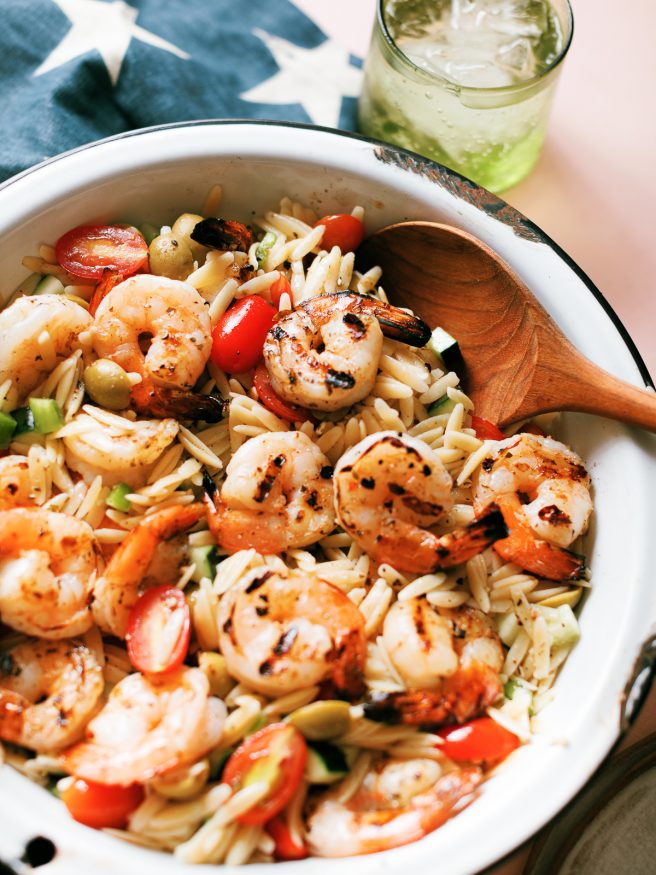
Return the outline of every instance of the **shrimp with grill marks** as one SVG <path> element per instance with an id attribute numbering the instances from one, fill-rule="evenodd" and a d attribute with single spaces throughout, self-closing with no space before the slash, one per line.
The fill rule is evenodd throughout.
<path id="1" fill-rule="evenodd" d="M 456 609 L 434 609 L 423 597 L 395 603 L 386 616 L 383 629 L 383 642 L 393 664 L 408 687 L 407 691 L 395 693 L 373 693 L 365 706 L 365 715 L 371 719 L 386 722 L 433 727 L 455 722 L 461 723 L 480 715 L 498 698 L 502 690 L 500 674 L 504 659 L 503 648 L 489 618 L 479 610 L 467 606 Z"/>
<path id="2" fill-rule="evenodd" d="M 102 669 L 89 649 L 82 643 L 74 640 L 50 641 L 30 640 L 0 654 L 0 738 L 39 752 L 58 750 L 74 742 L 83 734 L 86 724 L 97 710 L 104 688 Z"/>
<path id="3" fill-rule="evenodd" d="M 251 547 L 263 553 L 275 553 L 312 544 L 331 532 L 335 524 L 332 494 L 332 466 L 315 443 L 302 432 L 274 432 L 257 436 L 249 440 L 238 449 L 227 466 L 226 477 L 219 494 L 206 499 L 209 527 L 220 546 L 232 552 Z"/>
<path id="4" fill-rule="evenodd" d="M 16 455 L 10 455 L 0 459 L 0 510 L 9 509 L 15 507 L 28 506 L 34 504 L 34 494 L 31 475 L 30 476 L 28 459 L 24 456 Z"/>
<path id="5" fill-rule="evenodd" d="M 242 682 L 265 695 L 278 696 L 330 680 L 337 693 L 349 697 L 356 697 L 362 693 L 366 646 L 363 616 L 355 604 L 341 590 L 306 571 L 290 570 L 284 573 L 265 568 L 257 568 L 249 572 L 222 597 L 219 609 L 220 649 L 225 658 L 228 671 Z"/>
<path id="6" fill-rule="evenodd" d="M 485 514 L 468 526 L 440 536 L 429 530 L 454 503 L 451 495 L 452 479 L 439 458 L 422 440 L 387 430 L 368 436 L 346 452 L 336 466 L 334 476 L 335 502 L 338 521 L 360 546 L 378 563 L 388 562 L 400 571 L 423 574 L 463 563 L 506 534 L 507 530 L 500 513 L 493 507 L 488 508 Z"/>
<path id="7" fill-rule="evenodd" d="M 264 344 L 264 357 L 274 390 L 286 401 L 312 409 L 332 412 L 350 406 L 366 397 L 374 388 L 383 342 L 383 335 L 417 347 L 424 346 L 430 336 L 430 329 L 421 319 L 373 298 L 349 292 L 321 295 L 301 303 L 294 311 L 280 319 L 269 332 Z"/>
<path id="8" fill-rule="evenodd" d="M 475 510 L 481 514 L 493 501 L 501 510 L 509 530 L 509 537 L 495 542 L 494 549 L 506 562 L 514 562 L 526 570 L 541 577 L 557 580 L 580 577 L 585 569 L 583 557 L 566 549 L 574 540 L 586 531 L 592 508 L 589 476 L 579 456 L 562 443 L 552 438 L 525 433 L 492 444 L 489 457 L 484 459 L 473 480 Z"/>

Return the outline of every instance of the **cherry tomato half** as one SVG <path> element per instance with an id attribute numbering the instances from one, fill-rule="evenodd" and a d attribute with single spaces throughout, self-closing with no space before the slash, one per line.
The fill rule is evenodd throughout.
<path id="1" fill-rule="evenodd" d="M 324 225 L 326 229 L 321 242 L 321 247 L 326 250 L 330 250 L 335 245 L 341 249 L 342 253 L 355 251 L 362 242 L 364 235 L 364 226 L 362 221 L 349 214 L 338 214 L 325 217 L 317 221 L 314 227 Z"/>
<path id="2" fill-rule="evenodd" d="M 247 738 L 230 757 L 223 771 L 222 780 L 237 790 L 259 781 L 266 781 L 271 788 L 269 796 L 236 819 L 243 824 L 256 825 L 265 823 L 281 811 L 292 798 L 302 778 L 307 758 L 307 746 L 301 733 L 290 724 L 276 723 L 267 726 Z"/>
<path id="3" fill-rule="evenodd" d="M 62 793 L 61 797 L 72 817 L 77 821 L 93 828 L 125 828 L 128 817 L 141 803 L 144 797 L 144 790 L 138 783 L 127 787 L 101 784 L 76 778 Z"/>
<path id="4" fill-rule="evenodd" d="M 271 384 L 270 375 L 263 361 L 256 369 L 254 375 L 254 385 L 260 401 L 272 412 L 280 418 L 293 423 L 311 420 L 311 415 L 304 408 L 288 403 L 278 396 Z"/>
<path id="5" fill-rule="evenodd" d="M 282 815 L 279 815 L 272 818 L 266 825 L 265 829 L 274 840 L 275 844 L 274 855 L 277 860 L 297 860 L 304 859 L 308 854 L 308 849 L 302 841 L 297 843 Z"/>
<path id="6" fill-rule="evenodd" d="M 272 305 L 278 310 L 280 304 L 280 300 L 283 294 L 287 293 L 291 296 L 291 287 L 289 281 L 285 275 L 281 274 L 278 279 L 271 285 L 269 290 L 270 292 Z"/>
<path id="7" fill-rule="evenodd" d="M 75 276 L 90 279 L 101 279 L 105 269 L 109 269 L 127 277 L 137 272 L 148 261 L 148 247 L 144 238 L 136 229 L 129 227 L 105 226 L 79 226 L 69 231 L 58 240 L 55 246 L 57 260 L 62 267 Z"/>
<path id="8" fill-rule="evenodd" d="M 277 311 L 274 307 L 258 295 L 249 295 L 235 302 L 220 319 L 213 332 L 213 342 L 211 354 L 212 361 L 223 370 L 229 373 L 242 373 L 256 366 L 262 357 L 263 345 L 267 334 L 272 325 Z"/>
<path id="9" fill-rule="evenodd" d="M 481 440 L 502 440 L 506 437 L 500 429 L 495 425 L 487 420 L 472 414 L 471 421 L 472 427 L 474 430 L 477 438 Z"/>
<path id="10" fill-rule="evenodd" d="M 456 761 L 464 761 L 488 765 L 495 764 L 504 759 L 519 746 L 519 740 L 516 735 L 507 730 L 490 717 L 482 717 L 463 724 L 442 729 L 438 733 L 444 742 L 439 748 L 447 757 Z"/>
<path id="11" fill-rule="evenodd" d="M 188 650 L 191 626 L 189 609 L 182 591 L 173 586 L 164 585 L 145 590 L 130 613 L 126 638 L 128 654 L 131 662 L 138 671 L 149 673 L 163 673 L 178 667 L 183 662 Z"/>

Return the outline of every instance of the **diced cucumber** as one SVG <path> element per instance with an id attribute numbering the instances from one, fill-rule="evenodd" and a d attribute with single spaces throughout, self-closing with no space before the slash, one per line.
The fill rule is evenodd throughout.
<path id="1" fill-rule="evenodd" d="M 38 273 L 32 273 L 24 280 L 16 290 L 13 295 L 10 304 L 17 297 L 21 295 L 32 295 L 36 287 L 42 279 L 43 275 Z"/>
<path id="2" fill-rule="evenodd" d="M 44 398 L 29 398 L 28 404 L 33 416 L 35 429 L 38 432 L 42 434 L 48 434 L 56 431 L 65 424 L 64 415 L 59 405 L 54 399 Z"/>
<path id="3" fill-rule="evenodd" d="M 191 579 L 196 582 L 200 582 L 201 578 L 208 578 L 213 580 L 216 573 L 216 569 L 219 559 L 215 545 L 204 546 L 192 547 L 190 550 L 190 558 L 195 567 L 193 574 Z"/>
<path id="4" fill-rule="evenodd" d="M 129 485 L 119 481 L 111 490 L 106 499 L 106 505 L 118 511 L 128 513 L 131 509 L 131 502 L 125 497 L 134 490 Z"/>
<path id="5" fill-rule="evenodd" d="M 442 360 L 448 369 L 458 371 L 463 365 L 462 355 L 457 340 L 440 327 L 436 327 L 433 331 L 430 339 L 428 345 Z"/>
<path id="6" fill-rule="evenodd" d="M 427 412 L 429 416 L 433 416 L 451 413 L 456 405 L 456 402 L 451 399 L 445 394 L 430 406 Z"/>
<path id="7" fill-rule="evenodd" d="M 216 781 L 220 780 L 224 768 L 228 760 L 234 751 L 236 747 L 229 747 L 225 749 L 216 750 L 216 749 L 209 754 L 210 768 L 209 780 Z"/>
<path id="8" fill-rule="evenodd" d="M 254 720 L 251 725 L 245 733 L 245 737 L 251 735 L 257 732 L 265 726 L 267 725 L 267 715 L 262 712 L 260 712 Z"/>
<path id="9" fill-rule="evenodd" d="M 17 427 L 17 420 L 12 416 L 0 411 L 0 449 L 4 449 L 8 446 Z"/>
<path id="10" fill-rule="evenodd" d="M 304 777 L 309 783 L 318 784 L 331 784 L 343 778 L 349 771 L 349 764 L 344 751 L 336 745 L 326 742 L 315 742 L 308 745 L 308 753 Z"/>
<path id="11" fill-rule="evenodd" d="M 149 223 L 144 223 L 136 228 L 144 238 L 144 239 L 149 247 L 151 243 L 156 237 L 160 236 L 160 229 L 157 227 Z"/>
<path id="12" fill-rule="evenodd" d="M 277 239 L 277 235 L 273 232 L 267 231 L 258 246 L 256 252 L 256 257 L 258 262 L 258 266 L 261 267 L 267 256 Z"/>
<path id="13" fill-rule="evenodd" d="M 496 619 L 497 631 L 503 643 L 508 647 L 512 646 L 520 630 L 520 626 L 516 616 L 512 611 L 504 614 L 500 614 Z"/>
<path id="14" fill-rule="evenodd" d="M 14 410 L 11 415 L 16 422 L 16 428 L 14 434 L 14 438 L 26 433 L 35 432 L 36 429 L 33 415 L 31 409 L 28 407 L 22 407 Z"/>
<path id="15" fill-rule="evenodd" d="M 62 294 L 64 291 L 64 286 L 58 278 L 52 275 L 44 275 L 33 290 L 32 294 L 36 295 L 47 294 Z"/>
<path id="16" fill-rule="evenodd" d="M 547 607 L 542 605 L 538 605 L 537 609 L 546 621 L 548 630 L 551 636 L 552 644 L 555 647 L 564 647 L 569 646 L 577 642 L 581 636 L 577 619 L 569 605 L 562 605 L 556 608 Z"/>

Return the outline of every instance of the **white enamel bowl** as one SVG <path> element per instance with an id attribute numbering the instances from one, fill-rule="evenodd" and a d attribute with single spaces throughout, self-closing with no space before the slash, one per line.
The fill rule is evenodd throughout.
<path id="1" fill-rule="evenodd" d="M 349 210 L 356 202 L 366 208 L 368 231 L 400 219 L 424 219 L 450 223 L 474 234 L 498 251 L 537 296 L 576 347 L 609 372 L 641 386 L 649 379 L 631 342 L 593 285 L 547 237 L 502 201 L 439 166 L 399 150 L 336 132 L 280 124 L 211 122 L 154 129 L 101 142 L 50 161 L 0 187 L 0 292 L 5 298 L 24 277 L 21 256 L 36 253 L 41 242 L 52 241 L 71 226 L 99 221 L 170 222 L 181 210 L 198 211 L 210 185 L 218 181 L 225 187 L 221 215 L 250 219 L 286 195 L 308 203 L 322 214 Z M 509 853 L 555 815 L 597 769 L 617 739 L 650 680 L 649 652 L 641 650 L 652 634 L 656 612 L 653 570 L 656 566 L 654 444 L 651 437 L 612 422 L 586 416 L 567 415 L 559 433 L 587 460 L 594 483 L 596 514 L 586 545 L 594 582 L 580 614 L 582 637 L 556 682 L 554 700 L 542 714 L 543 731 L 533 743 L 520 749 L 487 784 L 476 803 L 425 839 L 396 850 L 339 862 L 342 875 L 412 872 L 419 875 L 475 873 Z M 187 870 L 171 856 L 133 847 L 71 822 L 59 801 L 6 766 L 0 773 L 0 859 L 18 859 L 26 840 L 39 833 L 53 840 L 59 852 L 53 862 L 42 869 L 80 875 L 109 872 L 163 875 Z M 312 859 L 278 866 L 277 874 L 333 875 L 333 860 Z M 270 867 L 249 866 L 251 875 L 270 873 Z M 627 709 L 624 691 L 633 689 Z"/>

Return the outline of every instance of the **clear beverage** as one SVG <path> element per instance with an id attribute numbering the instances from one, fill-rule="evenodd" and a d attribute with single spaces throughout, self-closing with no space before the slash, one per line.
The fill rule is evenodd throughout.
<path id="1" fill-rule="evenodd" d="M 557 75 L 571 39 L 572 18 L 568 0 L 379 0 L 378 18 L 366 64 L 363 90 L 359 104 L 359 126 L 362 133 L 414 150 L 464 174 L 492 191 L 502 191 L 519 181 L 532 169 L 542 147 Z"/>

